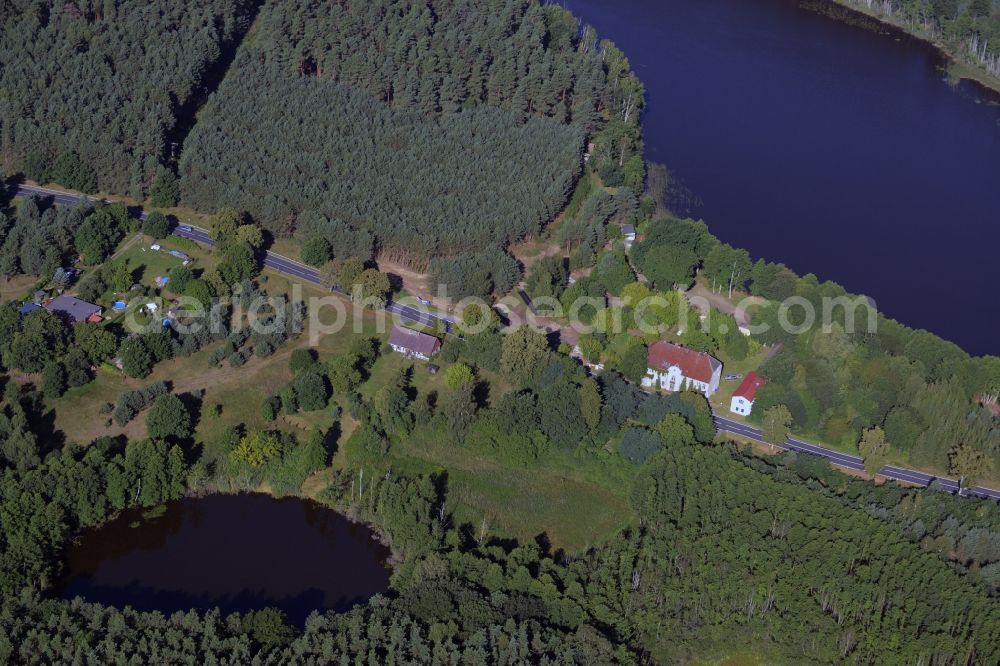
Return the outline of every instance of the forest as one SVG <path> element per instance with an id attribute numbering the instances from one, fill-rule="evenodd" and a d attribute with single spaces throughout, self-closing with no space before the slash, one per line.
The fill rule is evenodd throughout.
<path id="1" fill-rule="evenodd" d="M 859 331 L 848 333 L 848 309 L 835 311 L 835 322 L 825 330 L 818 326 L 801 335 L 786 334 L 777 323 L 777 304 L 773 303 L 754 312 L 754 322 L 771 327 L 758 338 L 767 344 L 782 344 L 782 350 L 760 368 L 769 383 L 759 391 L 754 412 L 757 422 L 772 405 L 787 406 L 793 427 L 800 433 L 817 435 L 827 442 L 849 446 L 860 442 L 864 433 L 877 428 L 884 437 L 875 451 L 861 451 L 875 470 L 888 460 L 900 460 L 917 467 L 951 474 L 971 484 L 990 477 L 1000 468 L 1000 430 L 987 402 L 1000 387 L 1000 356 L 972 357 L 953 344 L 925 331 L 912 329 L 878 314 L 877 332 Z M 798 278 L 782 265 L 758 261 L 749 272 L 751 293 L 773 299 L 801 296 L 819 309 L 822 297 L 834 298 L 845 293 L 837 284 L 820 282 L 811 275 Z"/>
<path id="2" fill-rule="evenodd" d="M 594 159 L 610 185 L 643 179 L 638 124 L 644 93 L 623 54 L 610 43 L 598 41 L 592 29 L 579 31 L 576 20 L 562 8 L 521 1 L 499 3 L 468 0 L 456 3 L 383 1 L 364 5 L 301 1 L 267 3 L 261 11 L 258 31 L 244 44 L 224 82 L 204 110 L 185 147 L 180 166 L 182 200 L 199 209 L 228 205 L 247 211 L 276 236 L 327 237 L 339 258 L 361 249 L 340 243 L 344 229 L 373 237 L 378 255 L 425 269 L 430 258 L 478 253 L 485 245 L 503 249 L 510 241 L 534 235 L 563 208 L 579 175 L 587 137 L 595 137 Z"/>
<path id="3" fill-rule="evenodd" d="M 87 384 L 91 367 L 117 351 L 129 376 L 146 377 L 156 362 L 218 344 L 208 361 L 238 367 L 284 343 L 286 332 L 267 340 L 226 324 L 212 337 L 177 336 L 167 331 L 124 340 L 113 328 L 69 327 L 42 310 L 21 319 L 12 303 L 0 309 L 5 366 L 42 377 L 40 386 L 6 381 L 0 406 L 0 658 L 15 663 L 66 663 L 76 659 L 168 659 L 238 663 L 403 662 L 645 663 L 721 657 L 743 650 L 794 663 L 914 663 L 994 662 L 1000 624 L 995 606 L 1000 560 L 1000 518 L 995 507 L 941 494 L 853 481 L 805 455 L 768 461 L 716 443 L 709 405 L 699 393 L 649 397 L 612 369 L 592 378 L 543 334 L 523 327 L 502 335 L 494 318 L 486 331 L 444 344 L 443 389 L 428 393 L 412 368 L 405 367 L 366 389 L 383 351 L 376 339 L 359 337 L 335 357 L 298 349 L 289 356 L 290 381 L 259 405 L 268 429 L 228 428 L 203 448 L 190 446 L 196 413 L 213 418 L 199 391 L 177 396 L 156 382 L 123 392 L 105 413 L 119 424 L 143 418 L 146 438 L 100 438 L 83 448 L 52 434 L 48 411 L 74 371 Z M 166 617 L 51 598 L 67 539 L 130 505 L 151 506 L 186 493 L 242 491 L 265 483 L 277 493 L 298 493 L 308 475 L 328 465 L 332 447 L 329 433 L 291 434 L 277 420 L 327 409 L 336 402 L 358 425 L 343 443 L 348 465 L 335 471 L 320 500 L 380 528 L 402 558 L 390 591 L 343 615 L 317 613 L 302 627 L 290 626 L 278 611 L 264 608 L 228 617 L 200 610 Z M 537 469 L 567 459 L 628 490 L 636 523 L 611 539 L 573 554 L 471 525 L 454 515 L 446 478 L 395 472 L 407 447 L 429 443 L 495 459 L 509 469 Z M 657 248 L 680 249 L 678 267 L 700 266 L 720 284 L 734 283 L 774 298 L 787 287 L 810 298 L 811 277 L 783 279 L 782 267 L 764 263 L 733 269 L 734 249 L 719 245 L 700 222 L 652 221 L 634 255 L 640 263 Z M 971 359 L 953 346 L 886 322 L 883 344 L 929 378 L 956 374 L 955 403 L 968 406 L 966 394 L 991 378 L 989 359 Z M 72 249 L 86 224 L 99 239 L 134 225 L 117 207 L 41 212 L 30 198 L 12 216 L 15 233 L 65 234 L 64 247 Z M 581 196 L 573 216 L 581 230 L 636 207 L 631 199 L 608 201 L 596 190 Z M 635 276 L 610 252 L 579 260 L 598 264 L 592 280 L 629 298 Z M 225 248 L 256 236 L 238 213 L 222 212 L 211 226 Z M 206 281 L 190 275 L 175 288 L 201 282 L 249 301 L 263 293 L 254 281 L 228 283 L 220 269 Z M 817 335 L 809 339 L 836 357 L 861 342 Z M 567 241 L 585 248 L 590 232 L 565 231 Z M 114 283 L 114 261 L 93 272 L 99 280 Z M 549 289 L 566 277 L 551 266 Z M 797 346 L 773 358 L 777 368 Z M 354 490 L 362 469 L 366 493 Z"/>
<path id="4" fill-rule="evenodd" d="M 170 616 L 48 598 L 42 593 L 56 574 L 54 555 L 76 527 L 95 523 L 132 500 L 127 490 L 143 479 L 138 502 L 147 507 L 181 493 L 194 476 L 180 448 L 160 440 L 123 443 L 108 439 L 51 452 L 34 468 L 18 468 L 1 455 L 0 568 L 4 593 L 0 611 L 0 659 L 26 664 L 143 660 L 228 663 L 448 663 L 631 664 L 720 658 L 738 650 L 793 663 L 994 663 L 1000 656 L 1000 612 L 972 568 L 950 566 L 947 539 L 961 537 L 963 558 L 997 557 L 981 534 L 995 535 L 1000 516 L 992 505 L 972 510 L 953 496 L 889 487 L 879 489 L 832 471 L 825 462 L 791 454 L 771 463 L 728 446 L 701 443 L 699 396 L 645 397 L 610 374 L 586 389 L 587 380 L 526 333 L 504 345 L 499 371 L 517 387 L 492 407 L 473 407 L 469 421 L 455 405 L 467 399 L 465 373 L 456 373 L 437 410 L 403 387 L 389 385 L 356 407 L 364 425 L 347 444 L 352 465 L 338 473 L 322 500 L 380 527 L 404 556 L 388 592 L 344 614 L 314 613 L 301 628 L 290 626 L 274 608 L 221 617 L 217 611 L 180 613 Z M 482 446 L 475 430 L 486 428 L 504 456 L 521 440 L 560 436 L 532 406 L 535 401 L 569 405 L 590 415 L 588 392 L 605 402 L 598 419 L 582 423 L 592 433 L 622 431 L 622 463 L 633 469 L 631 504 L 641 521 L 604 544 L 575 555 L 550 548 L 544 539 L 520 543 L 500 535 L 483 538 L 476 526 L 451 521 L 447 478 L 378 473 L 400 441 L 428 428 L 461 448 Z M 3 406 L 12 426 L 33 419 L 39 403 L 30 391 L 7 387 Z M 643 431 L 655 445 L 637 458 L 625 449 L 631 431 Z M 552 442 L 553 446 L 592 449 L 585 432 Z M 353 484 L 362 465 L 371 473 L 363 493 Z M 521 363 L 530 355 L 543 370 L 526 372 Z M 354 363 L 373 353 L 361 344 Z M 302 358 L 297 372 L 310 373 L 309 360 Z"/>
<path id="5" fill-rule="evenodd" d="M 257 4 L 251 0 L 214 0 L 196 3 L 179 3 L 168 0 L 84 0 L 73 2 L 10 0 L 0 7 L 0 52 L 3 63 L 0 67 L 0 167 L 9 173 L 20 171 L 37 182 L 53 182 L 85 192 L 114 192 L 143 199 L 174 152 L 192 108 L 214 82 L 215 71 L 248 28 Z"/>
<path id="6" fill-rule="evenodd" d="M 122 2 L 2 4 L 3 47 L 47 58 L 37 45 L 47 39 L 69 64 L 24 98 L 4 66 L 1 128 L 6 168 L 78 189 L 180 194 L 189 206 L 218 212 L 208 223 L 218 246 L 211 268 L 177 266 L 162 289 L 139 286 L 137 295 L 189 296 L 202 303 L 230 294 L 239 308 L 273 295 L 263 323 L 282 322 L 267 333 L 251 333 L 224 307 L 212 332 L 155 331 L 132 336 L 117 325 L 70 325 L 41 308 L 22 317 L 19 302 L 0 305 L 0 606 L 0 663 L 439 664 L 648 664 L 752 655 L 780 663 L 951 664 L 1000 663 L 1000 511 L 991 503 L 849 478 L 809 455 L 758 456 L 717 439 L 709 403 L 699 394 L 647 395 L 635 385 L 646 371 L 646 338 L 614 335 L 610 321 L 635 324 L 635 303 L 656 292 L 676 305 L 697 277 L 719 294 L 746 291 L 769 301 L 845 296 L 843 288 L 750 256 L 714 237 L 703 222 L 660 216 L 644 190 L 640 128 L 642 88 L 621 53 L 558 7 L 527 0 L 345 3 L 271 0 L 237 53 L 230 52 L 258 9 L 249 3 L 212 3 L 200 8 Z M 317 612 L 299 627 L 270 607 L 224 617 L 212 610 L 163 615 L 56 598 L 65 549 L 77 533 L 133 506 L 152 507 L 179 496 L 268 488 L 274 495 L 299 494 L 318 471 L 326 475 L 315 499 L 378 529 L 399 557 L 389 591 L 343 614 Z M 750 340 L 739 334 L 732 316 L 718 317 L 708 331 L 664 308 L 651 314 L 659 325 L 684 328 L 683 344 L 740 359 L 766 345 L 783 345 L 760 369 L 770 382 L 758 394 L 757 417 L 782 407 L 789 428 L 849 447 L 878 430 L 881 444 L 863 451 L 867 462 L 896 458 L 975 481 L 1000 465 L 997 419 L 978 403 L 1000 385 L 1000 358 L 973 358 L 951 343 L 880 317 L 877 334 L 847 332 L 845 310 L 830 329 L 786 336 L 778 325 Z M 552 337 L 525 327 L 505 332 L 491 309 L 464 310 L 462 320 L 489 320 L 485 332 L 445 340 L 435 377 L 390 354 L 380 338 L 359 334 L 322 353 L 295 344 L 305 312 L 259 271 L 265 235 L 299 239 L 317 267 L 334 258 L 338 284 L 384 276 L 364 262 L 376 255 L 426 269 L 457 296 L 505 293 L 521 278 L 507 244 L 538 233 L 561 212 L 552 236 L 566 256 L 539 259 L 525 277 L 528 293 L 569 302 L 584 294 L 604 306 L 582 315 L 598 329 L 578 342 L 584 359 L 607 364 L 593 377 Z M 83 275 L 72 291 L 100 304 L 133 289 L 134 276 L 114 252 L 135 232 L 164 237 L 168 220 L 153 214 L 141 227 L 122 204 L 54 209 L 29 198 L 0 214 L 0 278 L 37 274 L 45 284 L 78 259 Z M 434 455 L 442 453 L 528 474 L 542 470 L 586 480 L 622 500 L 625 518 L 599 540 L 572 550 L 470 520 L 467 493 Z M 155 372 L 173 361 L 195 378 L 224 366 L 242 383 L 267 358 L 282 364 L 259 405 L 207 400 L 205 387 L 178 390 Z M 58 414 L 110 370 L 118 389 L 87 404 L 107 429 L 131 427 L 139 435 L 72 439 L 54 427 Z M 228 71 L 187 140 L 175 175 L 170 142 L 220 74 Z M 169 68 L 170 94 L 146 89 L 159 68 Z M 621 241 L 622 223 L 638 223 L 641 235 L 627 253 Z M 64 110 L 55 90 L 72 89 L 79 118 Z M 776 305 L 756 309 L 753 322 L 776 324 Z M 92 86 L 58 85 L 68 74 Z"/>

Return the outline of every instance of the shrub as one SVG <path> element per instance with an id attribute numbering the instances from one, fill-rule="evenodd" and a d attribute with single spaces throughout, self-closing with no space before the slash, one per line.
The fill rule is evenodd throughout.
<path id="1" fill-rule="evenodd" d="M 450 389 L 454 390 L 462 386 L 469 385 L 474 382 L 474 375 L 472 370 L 468 365 L 461 363 L 455 363 L 447 368 L 444 374 L 445 385 Z"/>
<path id="2" fill-rule="evenodd" d="M 325 408 L 330 397 L 329 386 L 325 377 L 317 372 L 304 372 L 293 381 L 291 386 L 297 396 L 299 409 L 303 411 L 315 411 Z"/>
<path id="3" fill-rule="evenodd" d="M 650 430 L 639 428 L 630 428 L 625 433 L 620 444 L 619 449 L 623 457 L 632 464 L 639 465 L 643 464 L 655 453 L 663 447 L 663 441 L 659 434 Z"/>
<path id="4" fill-rule="evenodd" d="M 265 421 L 272 422 L 276 420 L 278 411 L 281 407 L 281 402 L 277 396 L 270 396 L 263 401 L 261 407 L 261 416 Z"/>
<path id="5" fill-rule="evenodd" d="M 332 248 L 328 240 L 322 237 L 314 237 L 303 244 L 301 255 L 303 262 L 311 266 L 318 267 L 323 265 L 329 261 L 332 257 Z"/>
<path id="6" fill-rule="evenodd" d="M 220 347 L 213 351 L 208 360 L 210 365 L 214 367 L 219 365 L 226 356 L 227 355 L 227 351 L 225 347 Z"/>
<path id="7" fill-rule="evenodd" d="M 280 400 L 283 411 L 287 414 L 295 414 L 299 411 L 298 397 L 295 390 L 292 386 L 287 386 L 280 392 Z"/>
<path id="8" fill-rule="evenodd" d="M 290 370 L 296 375 L 305 370 L 315 365 L 316 361 L 316 357 L 314 351 L 310 349 L 297 349 L 292 352 L 290 360 Z"/>
<path id="9" fill-rule="evenodd" d="M 137 414 L 159 397 L 170 392 L 165 382 L 160 381 L 140 390 L 127 391 L 121 394 L 113 411 L 113 419 L 120 426 L 124 426 L 135 418 Z"/>

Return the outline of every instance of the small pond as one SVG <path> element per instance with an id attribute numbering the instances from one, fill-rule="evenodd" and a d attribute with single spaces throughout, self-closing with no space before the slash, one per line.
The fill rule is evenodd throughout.
<path id="1" fill-rule="evenodd" d="M 219 608 L 225 614 L 274 606 L 284 611 L 291 622 L 302 623 L 312 610 L 344 611 L 387 589 L 390 572 L 386 564 L 391 554 L 371 530 L 313 502 L 296 498 L 274 499 L 265 495 L 243 494 L 178 500 L 154 509 L 130 510 L 104 525 L 84 532 L 67 551 L 65 577 L 58 591 L 63 598 L 79 597 L 95 602 L 168 614 L 178 610 Z"/>

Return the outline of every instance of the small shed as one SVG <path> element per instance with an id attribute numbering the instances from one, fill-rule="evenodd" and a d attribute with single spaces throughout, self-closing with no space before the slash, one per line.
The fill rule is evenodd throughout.
<path id="1" fill-rule="evenodd" d="M 38 309 L 42 307 L 40 303 L 34 302 L 31 302 L 23 304 L 19 310 L 21 316 L 25 316 Z"/>
<path id="2" fill-rule="evenodd" d="M 59 285 L 65 286 L 72 282 L 78 272 L 72 268 L 63 268 L 61 267 L 56 269 L 53 275 L 53 282 Z"/>

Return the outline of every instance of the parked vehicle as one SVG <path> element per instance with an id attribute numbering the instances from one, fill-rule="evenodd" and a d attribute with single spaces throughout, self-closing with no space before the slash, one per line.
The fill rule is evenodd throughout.
<path id="1" fill-rule="evenodd" d="M 726 380 L 730 380 L 731 381 L 741 379 L 743 375 L 741 374 L 728 374 L 724 376 L 725 381 Z"/>

